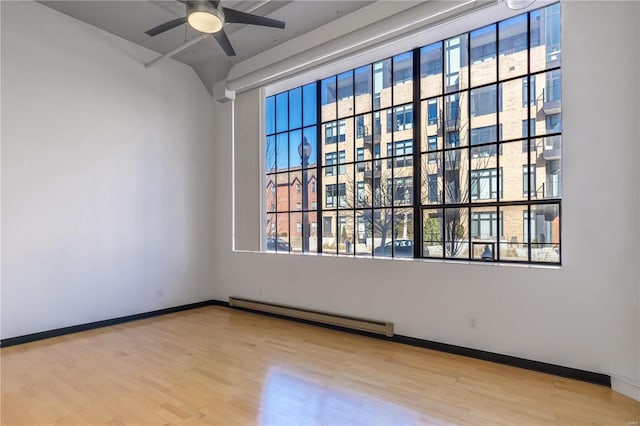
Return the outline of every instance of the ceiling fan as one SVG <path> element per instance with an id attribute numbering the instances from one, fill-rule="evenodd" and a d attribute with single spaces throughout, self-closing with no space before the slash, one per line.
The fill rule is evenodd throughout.
<path id="1" fill-rule="evenodd" d="M 186 5 L 186 16 L 169 21 L 150 29 L 145 32 L 149 36 L 153 37 L 188 22 L 191 27 L 203 33 L 210 33 L 212 35 L 228 56 L 235 56 L 236 54 L 224 29 L 225 23 L 237 23 L 263 26 L 277 28 L 285 28 L 285 22 L 256 15 L 224 7 L 220 5 L 220 1 L 216 0 L 203 1 L 201 0 L 176 0 Z"/>

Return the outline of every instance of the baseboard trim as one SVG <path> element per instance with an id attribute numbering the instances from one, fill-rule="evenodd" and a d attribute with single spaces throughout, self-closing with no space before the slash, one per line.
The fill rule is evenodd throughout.
<path id="1" fill-rule="evenodd" d="M 65 335 L 124 323 L 153 317 L 212 305 L 228 306 L 228 303 L 212 300 L 205 301 L 182 305 L 148 312 L 99 321 L 66 327 L 40 332 L 0 340 L 0 347 L 6 347 L 28 343 L 41 340 Z"/>
<path id="2" fill-rule="evenodd" d="M 240 310 L 293 321 L 351 333 L 428 349 L 497 363 L 530 370 L 605 386 L 611 387 L 611 377 L 608 375 L 526 359 L 459 346 L 400 335 L 389 337 L 376 334 L 323 323 L 255 310 L 227 305 L 233 309 Z M 220 306 L 224 306 L 225 302 L 218 301 Z"/>

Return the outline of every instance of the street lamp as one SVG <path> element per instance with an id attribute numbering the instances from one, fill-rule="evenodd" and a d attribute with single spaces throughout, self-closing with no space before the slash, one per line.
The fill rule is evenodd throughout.
<path id="1" fill-rule="evenodd" d="M 303 208 L 303 222 L 302 233 L 303 231 L 302 248 L 303 253 L 309 251 L 309 244 L 310 232 L 308 220 L 308 184 L 307 169 L 310 156 L 312 152 L 312 145 L 308 142 L 305 136 L 297 148 L 302 161 L 302 186 Z"/>

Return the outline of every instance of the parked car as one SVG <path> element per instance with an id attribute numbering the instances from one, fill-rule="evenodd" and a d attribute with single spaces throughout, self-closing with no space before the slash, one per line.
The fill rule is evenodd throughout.
<path id="1" fill-rule="evenodd" d="M 379 246 L 374 249 L 374 256 L 392 256 L 392 245 L 393 247 L 393 255 L 396 257 L 413 257 L 414 251 L 414 244 L 413 240 L 397 239 L 396 241 L 390 242 L 385 243 L 384 246 Z"/>
<path id="2" fill-rule="evenodd" d="M 277 238 L 267 238 L 267 250 L 270 251 L 283 251 L 290 251 L 290 246 L 288 242 L 284 240 Z"/>

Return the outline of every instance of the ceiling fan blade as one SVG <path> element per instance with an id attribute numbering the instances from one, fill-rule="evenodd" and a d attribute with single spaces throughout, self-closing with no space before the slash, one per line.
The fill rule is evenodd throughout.
<path id="1" fill-rule="evenodd" d="M 231 9 L 224 7 L 225 21 L 229 23 L 238 23 L 271 27 L 278 28 L 285 28 L 285 22 L 239 11 Z"/>
<path id="2" fill-rule="evenodd" d="M 164 23 L 153 28 L 145 32 L 148 35 L 152 37 L 174 28 L 187 22 L 187 17 L 181 17 L 183 18 L 178 18 Z"/>
<path id="3" fill-rule="evenodd" d="M 228 56 L 237 56 L 223 28 L 221 30 L 215 33 L 212 33 L 212 35 Z"/>

